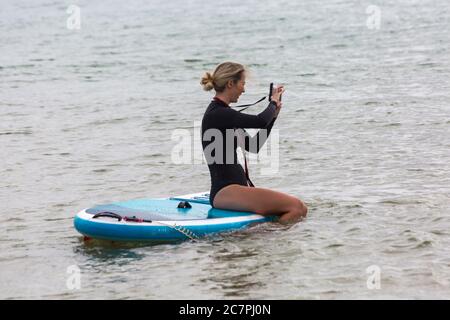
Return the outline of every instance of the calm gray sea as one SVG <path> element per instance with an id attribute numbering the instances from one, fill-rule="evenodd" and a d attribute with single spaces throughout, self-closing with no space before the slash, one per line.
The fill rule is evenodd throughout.
<path id="1" fill-rule="evenodd" d="M 312 1 L 251 1 L 151 0 L 106 1 L 2 0 L 0 7 L 0 245 L 0 299 L 404 299 L 450 299 L 450 8 L 447 0 L 422 1 L 354 1 L 336 0 Z M 284 107 L 275 126 L 279 133 L 279 172 L 263 175 L 258 164 L 251 165 L 251 176 L 256 185 L 290 193 L 304 200 L 310 208 L 308 219 L 289 228 L 269 223 L 241 232 L 195 242 L 151 246 L 85 245 L 73 226 L 73 217 L 79 210 L 96 204 L 147 197 L 163 197 L 209 190 L 210 179 L 206 164 L 191 163 L 175 164 L 171 157 L 174 142 L 170 138 L 175 129 L 193 130 L 213 95 L 201 90 L 199 81 L 202 74 L 227 59 L 247 65 L 252 73 L 240 103 L 252 102 L 266 94 L 270 81 L 285 84 Z M 79 287 L 71 283 L 74 267 L 81 271 Z M 74 9 L 80 8 L 80 30 L 73 23 Z M 265 106 L 249 108 L 249 113 L 256 113 Z"/>

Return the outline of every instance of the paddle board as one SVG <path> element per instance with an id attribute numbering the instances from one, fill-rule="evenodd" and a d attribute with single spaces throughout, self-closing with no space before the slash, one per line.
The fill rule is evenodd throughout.
<path id="1" fill-rule="evenodd" d="M 74 217 L 74 225 L 77 231 L 87 237 L 98 239 L 117 241 L 175 241 L 200 238 L 218 233 L 234 231 L 245 228 L 257 223 L 272 221 L 275 217 L 267 217 L 250 212 L 243 212 L 218 209 L 211 206 L 209 200 L 209 193 L 203 192 L 172 197 L 156 199 L 138 199 L 95 206 L 81 211 Z"/>

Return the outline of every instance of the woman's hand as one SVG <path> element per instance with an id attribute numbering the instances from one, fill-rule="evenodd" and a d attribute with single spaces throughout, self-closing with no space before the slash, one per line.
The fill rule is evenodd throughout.
<path id="1" fill-rule="evenodd" d="M 271 99 L 273 101 L 276 103 L 276 107 L 275 118 L 277 117 L 281 109 L 282 105 L 281 101 L 281 96 L 284 92 L 285 91 L 284 86 L 279 86 L 281 87 L 278 87 L 274 90 L 273 91 Z"/>

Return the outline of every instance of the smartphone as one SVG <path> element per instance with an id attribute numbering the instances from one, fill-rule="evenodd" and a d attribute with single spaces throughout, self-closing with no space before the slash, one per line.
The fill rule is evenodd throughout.
<path id="1" fill-rule="evenodd" d="M 269 96 L 269 103 L 272 99 L 271 100 L 273 88 L 273 83 L 270 83 Z"/>

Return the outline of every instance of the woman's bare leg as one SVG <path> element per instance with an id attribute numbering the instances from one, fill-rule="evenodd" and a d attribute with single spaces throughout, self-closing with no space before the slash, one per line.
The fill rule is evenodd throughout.
<path id="1" fill-rule="evenodd" d="M 307 207 L 302 201 L 292 196 L 279 192 L 263 188 L 249 187 L 243 186 L 236 184 L 232 184 L 221 189 L 214 198 L 214 207 L 224 209 L 240 211 L 249 211 L 264 215 L 275 215 L 279 216 L 279 222 L 284 224 L 297 222 L 307 215 Z"/>

